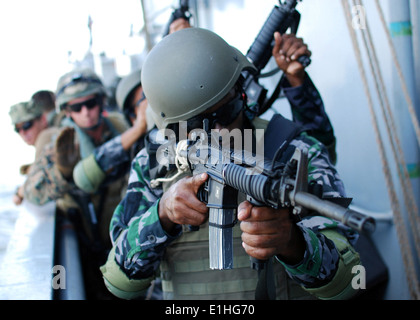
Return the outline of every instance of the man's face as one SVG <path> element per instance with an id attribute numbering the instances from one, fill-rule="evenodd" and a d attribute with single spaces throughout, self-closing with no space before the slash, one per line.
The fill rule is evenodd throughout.
<path id="1" fill-rule="evenodd" d="M 100 117 L 101 107 L 101 102 L 97 96 L 93 94 L 88 96 L 74 99 L 68 102 L 66 106 L 66 110 L 70 116 L 77 125 L 82 128 L 90 128 L 97 125 L 99 121 Z"/>
<path id="2" fill-rule="evenodd" d="M 27 121 L 21 123 L 17 123 L 15 126 L 15 131 L 18 132 L 21 137 L 24 141 L 26 143 L 29 145 L 34 145 L 39 134 L 47 126 L 45 116 L 40 116 L 40 117 Z"/>

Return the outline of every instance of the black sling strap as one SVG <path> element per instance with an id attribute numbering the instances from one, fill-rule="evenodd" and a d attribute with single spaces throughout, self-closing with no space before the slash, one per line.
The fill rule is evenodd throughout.
<path id="1" fill-rule="evenodd" d="M 272 160 L 277 153 L 278 157 L 287 147 L 291 141 L 303 131 L 303 128 L 297 124 L 285 118 L 279 114 L 275 114 L 270 121 L 265 132 L 264 137 L 264 156 L 269 159 Z"/>
<path id="2" fill-rule="evenodd" d="M 276 156 L 277 160 L 281 159 L 284 152 L 287 148 L 292 140 L 302 132 L 302 128 L 295 123 L 285 118 L 279 114 L 273 116 L 268 125 L 264 135 L 264 157 L 271 160 Z M 255 300 L 274 300 L 276 297 L 276 292 L 272 262 L 271 260 L 267 260 L 263 269 L 258 271 L 258 281 L 255 293 Z"/>

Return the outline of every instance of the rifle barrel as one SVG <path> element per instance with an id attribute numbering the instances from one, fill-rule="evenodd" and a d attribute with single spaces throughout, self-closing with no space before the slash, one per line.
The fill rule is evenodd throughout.
<path id="1" fill-rule="evenodd" d="M 300 205 L 305 208 L 313 210 L 327 217 L 341 222 L 345 225 L 350 227 L 358 231 L 358 232 L 369 233 L 373 232 L 375 229 L 375 221 L 373 218 L 353 210 L 341 206 L 326 200 L 323 200 L 309 193 L 305 192 L 296 192 L 294 199 L 296 204 Z"/>

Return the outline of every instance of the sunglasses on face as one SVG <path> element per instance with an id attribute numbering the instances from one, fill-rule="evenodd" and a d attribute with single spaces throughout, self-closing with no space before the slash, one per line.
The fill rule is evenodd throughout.
<path id="1" fill-rule="evenodd" d="M 19 127 L 15 126 L 15 130 L 18 134 L 20 131 L 21 130 L 26 131 L 32 128 L 33 124 L 34 124 L 35 120 L 39 119 L 39 117 L 36 118 L 22 123 L 23 124 Z"/>
<path id="2" fill-rule="evenodd" d="M 187 131 L 189 132 L 194 129 L 203 128 L 203 123 L 204 119 L 209 119 L 209 129 L 214 128 L 215 124 L 218 123 L 223 126 L 227 126 L 233 122 L 239 115 L 245 106 L 245 98 L 243 92 L 237 92 L 235 97 L 230 101 L 220 107 L 214 111 L 209 113 L 203 113 L 193 117 L 187 120 Z M 167 127 L 171 129 L 175 132 L 178 132 L 180 124 L 176 123 L 171 125 Z"/>
<path id="3" fill-rule="evenodd" d="M 101 104 L 101 100 L 99 97 L 95 97 L 85 101 L 66 106 L 67 108 L 68 109 L 73 112 L 80 112 L 84 106 L 89 110 L 90 110 Z"/>

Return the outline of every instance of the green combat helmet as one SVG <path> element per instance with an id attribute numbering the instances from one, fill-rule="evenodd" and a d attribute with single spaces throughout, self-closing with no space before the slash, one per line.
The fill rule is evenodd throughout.
<path id="1" fill-rule="evenodd" d="M 169 124 L 188 119 L 201 113 L 221 100 L 231 89 L 236 84 L 243 70 L 256 71 L 256 69 L 241 52 L 228 44 L 219 36 L 211 31 L 199 28 L 188 28 L 176 32 L 165 37 L 151 50 L 144 63 L 142 70 L 142 84 L 151 109 L 153 118 L 158 128 L 166 128 Z"/>
<path id="2" fill-rule="evenodd" d="M 119 83 L 116 89 L 116 100 L 119 108 L 124 114 L 129 122 L 130 122 L 129 116 L 132 110 L 129 104 L 129 98 L 132 93 L 137 87 L 141 85 L 141 69 L 134 71 L 122 79 Z"/>
<path id="3" fill-rule="evenodd" d="M 59 79 L 56 92 L 56 103 L 59 107 L 61 111 L 64 107 L 66 103 L 74 99 L 95 94 L 106 96 L 106 90 L 102 82 L 98 76 L 92 70 L 88 69 L 82 69 L 80 70 L 74 70 L 65 74 Z"/>
<path id="4" fill-rule="evenodd" d="M 13 125 L 31 120 L 37 118 L 42 115 L 43 111 L 41 107 L 40 106 L 35 104 L 30 101 L 28 102 L 21 102 L 11 106 L 9 113 Z"/>

